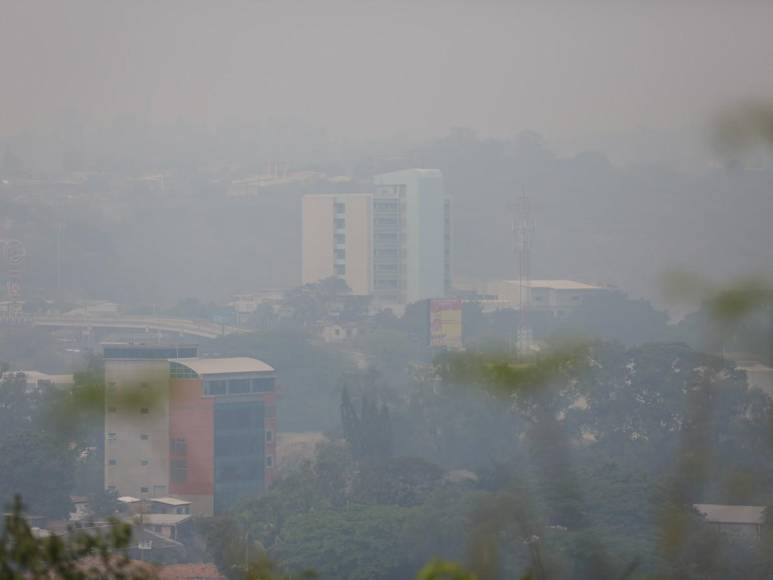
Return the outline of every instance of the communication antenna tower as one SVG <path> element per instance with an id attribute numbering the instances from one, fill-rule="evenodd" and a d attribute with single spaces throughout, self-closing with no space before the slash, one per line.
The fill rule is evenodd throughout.
<path id="1" fill-rule="evenodd" d="M 523 189 L 513 206 L 514 211 L 512 224 L 514 257 L 516 263 L 518 279 L 519 303 L 518 325 L 516 337 L 516 352 L 520 358 L 530 355 L 532 344 L 532 331 L 529 323 L 528 314 L 531 300 L 530 277 L 531 246 L 535 227 L 531 212 L 530 200 Z"/>

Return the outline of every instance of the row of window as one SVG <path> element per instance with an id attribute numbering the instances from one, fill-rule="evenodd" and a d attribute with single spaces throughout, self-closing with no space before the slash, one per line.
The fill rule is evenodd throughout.
<path id="1" fill-rule="evenodd" d="M 165 495 L 167 492 L 167 486 L 163 485 L 153 485 L 153 495 L 157 497 Z M 149 493 L 149 488 L 144 486 L 140 488 L 140 493 L 144 494 Z M 107 487 L 108 491 L 113 492 L 118 491 L 115 485 L 111 485 Z"/>
<path id="2" fill-rule="evenodd" d="M 116 413 L 117 411 L 117 407 L 113 406 L 108 406 L 107 410 L 109 414 L 110 413 Z M 143 414 L 149 414 L 149 408 L 145 407 L 141 408 L 140 409 L 140 413 Z"/>
<path id="3" fill-rule="evenodd" d="M 216 480 L 225 482 L 234 481 L 247 481 L 255 479 L 255 474 L 248 471 L 246 466 L 227 465 L 222 467 L 216 476 Z M 183 459 L 172 460 L 170 473 L 171 481 L 177 484 L 183 484 L 187 482 L 188 478 L 188 467 L 187 460 Z M 273 467 L 273 456 L 267 455 L 265 459 L 265 465 L 268 469 Z"/>
<path id="4" fill-rule="evenodd" d="M 375 200 L 373 206 L 375 211 L 397 211 L 399 208 L 399 201 L 395 200 Z"/>
<path id="5" fill-rule="evenodd" d="M 183 438 L 173 438 L 171 441 L 171 453 L 174 455 L 185 455 L 187 452 L 187 441 Z M 107 434 L 108 441 L 117 441 L 117 433 L 111 432 Z M 265 432 L 265 436 L 266 442 L 271 442 L 273 439 L 273 434 L 270 430 Z M 140 433 L 140 440 L 149 440 L 149 435 L 145 433 Z"/>
<path id="6" fill-rule="evenodd" d="M 378 186 L 378 193 L 382 195 L 390 194 L 393 195 L 405 195 L 407 191 L 407 184 L 399 184 L 397 185 L 382 185 Z"/>
<path id="7" fill-rule="evenodd" d="M 146 360 L 158 360 L 180 358 L 194 358 L 198 356 L 198 347 L 152 347 L 130 346 L 104 346 L 103 353 L 105 359 Z"/>
<path id="8" fill-rule="evenodd" d="M 214 379 L 204 380 L 204 394 L 208 396 L 213 396 L 272 392 L 274 385 L 274 377 L 263 377 L 261 378 Z"/>
<path id="9" fill-rule="evenodd" d="M 111 467 L 117 465 L 117 460 L 113 459 L 109 459 L 108 463 Z M 140 460 L 140 465 L 143 466 L 148 466 L 149 464 L 149 460 L 143 459 L 144 460 Z"/>
<path id="10" fill-rule="evenodd" d="M 401 252 L 399 248 L 379 248 L 374 251 L 375 257 L 398 257 Z"/>
<path id="11" fill-rule="evenodd" d="M 374 284 L 377 290 L 384 289 L 394 289 L 399 287 L 399 281 L 391 279 L 386 279 L 384 280 L 376 280 Z"/>
<path id="12" fill-rule="evenodd" d="M 117 439 L 117 434 L 112 432 L 111 432 L 107 434 L 107 437 L 108 441 L 116 441 Z M 143 440 L 149 440 L 149 435 L 145 433 L 141 433 L 140 435 L 140 439 Z"/>

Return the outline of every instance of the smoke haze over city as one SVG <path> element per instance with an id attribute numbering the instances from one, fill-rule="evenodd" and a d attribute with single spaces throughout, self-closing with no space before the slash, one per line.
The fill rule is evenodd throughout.
<path id="1" fill-rule="evenodd" d="M 773 97 L 773 2 L 660 2 L 472 0 L 0 0 L 0 505 L 0 580 L 37 577 L 72 579 L 292 580 L 311 576 L 339 580 L 496 580 L 769 579 L 773 573 Z"/>

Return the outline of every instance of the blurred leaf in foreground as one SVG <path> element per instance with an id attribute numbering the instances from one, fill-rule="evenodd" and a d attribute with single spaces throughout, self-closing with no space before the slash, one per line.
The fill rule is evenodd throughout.
<path id="1" fill-rule="evenodd" d="M 719 118 L 716 127 L 715 140 L 720 149 L 727 152 L 746 150 L 761 145 L 773 148 L 773 103 L 763 102 L 752 102 L 726 110 Z"/>
<path id="2" fill-rule="evenodd" d="M 500 394 L 532 393 L 538 390 L 567 369 L 581 362 L 588 349 L 588 344 L 579 342 L 560 346 L 544 354 L 540 354 L 522 361 L 515 361 L 508 352 L 482 352 L 448 353 L 440 355 L 435 361 L 435 369 L 440 378 L 450 383 L 474 383 Z"/>

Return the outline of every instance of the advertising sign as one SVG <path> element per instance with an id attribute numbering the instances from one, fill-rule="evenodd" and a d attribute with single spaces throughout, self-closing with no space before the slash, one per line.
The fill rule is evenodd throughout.
<path id="1" fill-rule="evenodd" d="M 454 299 L 431 299 L 430 304 L 430 343 L 432 347 L 443 348 L 455 350 L 462 349 L 462 301 Z"/>

